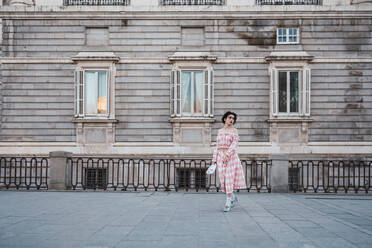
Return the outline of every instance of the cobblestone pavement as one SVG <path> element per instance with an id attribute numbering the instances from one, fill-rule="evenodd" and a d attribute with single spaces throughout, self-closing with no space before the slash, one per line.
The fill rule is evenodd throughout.
<path id="1" fill-rule="evenodd" d="M 279 247 L 300 247 L 304 248 L 323 247 L 331 248 L 336 247 L 372 247 L 372 196 L 352 195 L 240 193 L 239 198 L 240 202 L 231 212 L 222 213 L 225 196 L 219 193 L 146 192 L 140 193 L 83 192 L 48 192 L 0 191 L 0 248 L 27 247 L 88 247 L 92 248 L 103 247 L 141 248 L 145 247 L 158 248 L 184 248 L 209 247 L 214 248 L 245 247 L 264 248 Z"/>

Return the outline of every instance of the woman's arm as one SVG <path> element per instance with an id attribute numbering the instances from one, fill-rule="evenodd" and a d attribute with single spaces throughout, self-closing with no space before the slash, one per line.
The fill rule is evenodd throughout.
<path id="1" fill-rule="evenodd" d="M 217 158 L 217 146 L 214 150 L 212 161 L 212 163 L 216 163 L 217 161 L 216 162 Z"/>

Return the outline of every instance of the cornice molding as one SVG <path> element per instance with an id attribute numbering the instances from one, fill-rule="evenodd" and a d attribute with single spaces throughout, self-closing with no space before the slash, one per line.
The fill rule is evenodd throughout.
<path id="1" fill-rule="evenodd" d="M 283 6 L 99 6 L 48 6 L 22 7 L 4 6 L 0 8 L 0 17 L 6 19 L 41 19 L 105 19 L 174 19 L 178 20 L 183 19 L 205 19 L 210 20 L 237 19 L 259 19 L 276 18 L 307 19 L 316 17 L 327 18 L 363 18 L 372 16 L 372 6 L 361 5 L 341 6 L 293 6 L 285 5 Z"/>
<path id="2" fill-rule="evenodd" d="M 39 57 L 35 58 L 25 57 L 2 57 L 0 60 L 0 64 L 42 64 L 46 63 L 51 64 L 74 64 L 73 60 L 69 57 L 51 58 L 45 58 Z M 372 57 L 315 57 L 309 64 L 324 63 L 372 63 Z M 232 64 L 236 63 L 259 64 L 267 64 L 265 57 L 220 57 L 213 63 L 218 64 Z M 147 63 L 151 64 L 155 63 L 166 64 L 170 64 L 168 57 L 153 57 L 149 58 L 145 57 L 134 57 L 130 58 L 126 57 L 121 57 L 118 64 L 147 64 Z"/>

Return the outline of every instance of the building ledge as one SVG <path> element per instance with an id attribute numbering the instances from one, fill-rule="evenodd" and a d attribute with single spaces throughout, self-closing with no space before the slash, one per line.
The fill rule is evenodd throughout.
<path id="1" fill-rule="evenodd" d="M 272 118 L 265 120 L 269 123 L 297 123 L 308 122 L 308 123 L 313 121 L 314 120 L 306 117 L 300 118 L 302 117 L 280 117 L 278 118 Z"/>
<path id="2" fill-rule="evenodd" d="M 188 117 L 174 117 L 169 119 L 169 122 L 174 123 L 214 123 L 216 120 L 214 118 L 210 117 L 192 117 L 194 118 Z"/>
<path id="3" fill-rule="evenodd" d="M 294 61 L 292 60 L 300 61 L 298 60 L 306 61 L 310 61 L 314 59 L 314 56 L 308 54 L 307 52 L 303 51 L 294 51 L 296 52 L 290 51 L 292 52 L 286 51 L 283 51 L 279 52 L 271 52 L 271 54 L 264 59 L 268 62 L 273 61 L 284 61 L 282 60 L 289 61 Z"/>
<path id="4" fill-rule="evenodd" d="M 71 121 L 74 123 L 116 123 L 119 121 L 116 119 L 106 119 L 90 118 L 76 118 Z"/>
<path id="5" fill-rule="evenodd" d="M 217 56 L 209 54 L 211 53 L 202 52 L 177 52 L 167 58 L 171 61 L 213 61 L 217 61 Z"/>
<path id="6" fill-rule="evenodd" d="M 112 52 L 80 52 L 75 56 L 71 58 L 73 62 L 74 61 L 108 61 L 119 62 L 120 58 L 117 56 Z"/>

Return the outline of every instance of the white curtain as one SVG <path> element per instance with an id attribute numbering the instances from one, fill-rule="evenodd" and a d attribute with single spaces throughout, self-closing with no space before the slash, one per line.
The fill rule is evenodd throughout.
<path id="1" fill-rule="evenodd" d="M 181 99 L 182 112 L 185 113 L 191 113 L 191 72 L 182 72 L 181 80 L 181 90 L 182 94 Z"/>
<path id="2" fill-rule="evenodd" d="M 194 72 L 194 113 L 202 113 L 203 103 L 203 87 L 204 81 L 203 76 L 203 72 Z"/>
<path id="3" fill-rule="evenodd" d="M 90 72 L 86 71 L 85 74 L 85 114 L 97 114 L 97 95 L 96 76 L 96 72 Z"/>

